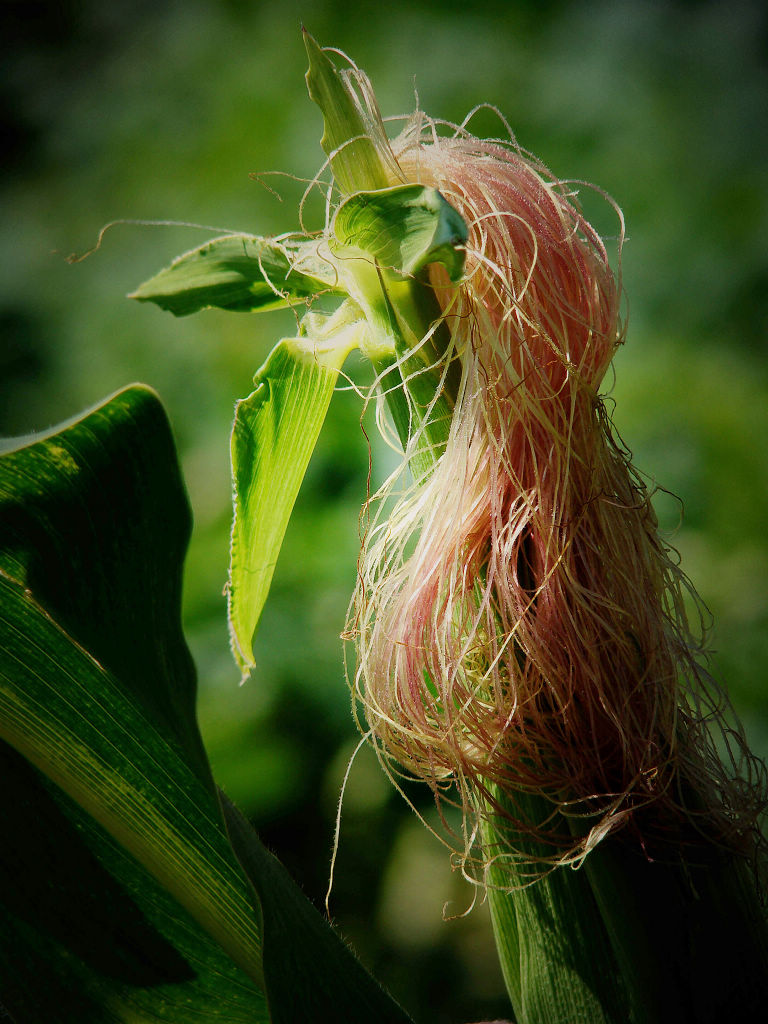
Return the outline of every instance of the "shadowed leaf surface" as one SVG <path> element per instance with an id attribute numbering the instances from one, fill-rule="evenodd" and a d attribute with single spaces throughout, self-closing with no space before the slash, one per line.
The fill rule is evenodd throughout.
<path id="1" fill-rule="evenodd" d="M 243 866 L 253 883 L 262 906 L 264 938 L 264 968 L 273 1024 L 294 1024 L 298 1021 L 351 1021 L 369 1024 L 408 1024 L 410 1018 L 374 981 L 292 882 L 282 864 L 258 842 L 253 831 L 234 806 L 224 798 L 223 807 L 232 843 Z"/>
<path id="2" fill-rule="evenodd" d="M 245 882 L 227 840 L 195 717 L 195 673 L 180 628 L 180 584 L 191 521 L 169 426 L 159 401 L 149 389 L 131 388 L 55 433 L 4 454 L 0 469 L 0 734 L 17 752 L 3 746 L 0 873 L 2 999 L 17 1021 L 267 1021 L 264 996 L 255 983 L 261 972 L 257 921 Z"/>
<path id="3" fill-rule="evenodd" d="M 268 1020 L 261 992 L 144 869 L 84 812 L 10 747 L 0 743 L 0 775 L 4 783 L 0 809 L 0 1000 L 17 1024 L 38 1024 L 43 1021 L 71 1024 L 131 1021 L 137 1024 L 197 1024 L 204 1021 L 249 1024 Z"/>

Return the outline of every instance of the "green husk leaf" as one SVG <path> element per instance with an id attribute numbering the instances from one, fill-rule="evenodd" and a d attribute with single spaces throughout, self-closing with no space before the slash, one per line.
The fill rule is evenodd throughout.
<path id="1" fill-rule="evenodd" d="M 318 253 L 318 242 L 281 241 L 249 235 L 229 235 L 214 239 L 174 260 L 169 266 L 148 280 L 128 297 L 142 301 L 150 301 L 180 317 L 211 307 L 239 312 L 267 311 L 285 307 L 322 292 L 339 293 L 337 278 L 333 266 Z"/>
<path id="2" fill-rule="evenodd" d="M 230 631 L 233 653 L 244 676 L 253 668 L 252 640 L 268 593 L 288 521 L 325 417 L 342 362 L 359 338 L 360 326 L 354 323 L 328 328 L 328 341 L 310 338 L 285 338 L 275 348 L 254 378 L 255 391 L 237 404 L 231 442 L 232 469 L 234 485 L 234 514 L 228 594 Z"/>
<path id="3" fill-rule="evenodd" d="M 417 477 L 427 474 L 445 446 L 461 373 L 460 363 L 451 350 L 451 338 L 426 270 L 431 263 L 442 263 L 455 283 L 463 274 L 467 228 L 462 217 L 437 190 L 416 184 L 390 188 L 382 191 L 355 193 L 340 206 L 333 223 L 337 245 L 335 253 L 348 292 L 365 311 L 373 337 L 384 340 L 379 351 L 370 353 L 378 372 L 384 375 L 387 400 L 404 449 L 416 432 L 419 436 L 418 449 L 411 454 L 410 464 Z M 390 377 L 393 369 L 399 384 Z"/>
<path id="4" fill-rule="evenodd" d="M 493 862 L 489 870 L 489 902 L 499 957 L 510 998 L 519 1024 L 570 1024 L 579 1020 L 589 1024 L 627 1024 L 629 1018 L 627 996 L 617 961 L 585 871 L 559 867 L 530 884 L 523 870 L 505 856 Z M 521 794 L 515 798 L 514 815 L 526 814 L 533 820 L 543 820 L 552 810 L 543 797 Z M 491 856 L 504 850 L 492 823 L 485 823 L 483 844 Z M 527 853 L 532 857 L 544 857 L 549 852 L 529 841 Z M 496 797 L 503 808 L 506 799 L 497 792 Z"/>
<path id="5" fill-rule="evenodd" d="M 687 832 L 643 850 L 619 837 L 605 839 L 586 858 L 584 869 L 593 890 L 627 988 L 632 1024 L 677 1024 L 681 1021 L 712 1024 L 725 1020 L 758 1020 L 763 1016 L 768 999 L 768 924 L 762 899 L 755 884 L 754 865 L 705 837 L 691 824 Z"/>
<path id="6" fill-rule="evenodd" d="M 407 276 L 415 276 L 429 264 L 437 262 L 444 265 L 452 282 L 457 282 L 463 274 L 465 256 L 464 247 L 468 238 L 468 229 L 461 215 L 448 203 L 437 189 L 417 184 L 408 184 L 373 192 L 361 191 L 349 197 L 338 209 L 333 224 L 335 236 L 340 244 L 354 246 L 371 254 L 382 267 Z"/>
<path id="7" fill-rule="evenodd" d="M 323 149 L 329 157 L 334 178 L 343 192 L 351 193 L 361 189 L 385 189 L 390 183 L 383 160 L 388 148 L 382 122 L 372 95 L 359 99 L 352 85 L 353 77 L 350 72 L 340 73 L 325 52 L 305 29 L 304 37 L 309 63 L 306 79 L 310 97 L 320 108 L 324 118 L 324 132 L 321 142 Z"/>
<path id="8" fill-rule="evenodd" d="M 372 978 L 328 924 L 294 885 L 281 863 L 260 844 L 248 823 L 226 797 L 221 798 L 232 844 L 257 893 L 263 917 L 264 967 L 272 1024 L 294 1024 L 298 1021 L 359 1021 L 368 1024 L 406 1024 L 411 1019 Z"/>

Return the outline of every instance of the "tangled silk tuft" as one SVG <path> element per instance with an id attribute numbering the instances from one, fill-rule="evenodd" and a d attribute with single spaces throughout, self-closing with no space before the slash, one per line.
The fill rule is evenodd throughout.
<path id="1" fill-rule="evenodd" d="M 678 830 L 681 820 L 731 846 L 746 845 L 759 809 L 753 765 L 737 731 L 726 724 L 724 698 L 708 679 L 685 609 L 699 607 L 695 595 L 659 535 L 649 493 L 613 430 L 599 390 L 624 331 L 619 314 L 621 288 L 601 238 L 584 218 L 572 190 L 510 143 L 480 141 L 459 128 L 446 135 L 420 113 L 391 145 L 386 165 L 398 168 L 403 180 L 435 186 L 463 216 L 469 228 L 465 282 L 453 289 L 439 266 L 430 272 L 462 371 L 448 442 L 432 471 L 410 485 L 397 473 L 372 500 L 348 634 L 356 641 L 355 689 L 381 760 L 392 776 L 416 777 L 430 784 L 439 807 L 452 803 L 462 808 L 463 838 L 457 845 L 466 873 L 477 878 L 487 860 L 478 841 L 484 819 L 492 819 L 510 855 L 524 858 L 536 839 L 538 868 L 577 860 L 600 838 L 643 817 L 661 832 Z M 535 821 L 521 810 L 520 794 L 543 795 L 551 812 Z"/>

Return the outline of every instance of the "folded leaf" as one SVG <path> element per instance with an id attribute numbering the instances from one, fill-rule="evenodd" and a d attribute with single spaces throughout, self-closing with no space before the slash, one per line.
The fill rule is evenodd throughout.
<path id="1" fill-rule="evenodd" d="M 372 95 L 359 99 L 352 86 L 352 75 L 340 73 L 326 53 L 305 30 L 304 39 L 309 61 L 306 77 L 309 95 L 320 106 L 324 119 L 324 132 L 321 142 L 323 149 L 329 157 L 333 175 L 343 192 L 353 192 L 359 189 L 386 188 L 390 183 L 383 161 L 388 151 L 383 125 Z"/>
<path id="2" fill-rule="evenodd" d="M 143 284 L 128 297 L 142 301 L 150 301 L 178 316 L 187 315 L 211 307 L 240 312 L 264 311 L 285 307 L 319 293 L 339 291 L 333 265 L 319 255 L 317 242 L 280 241 L 248 235 L 228 235 L 213 240 L 179 257 L 169 266 Z"/>
<path id="3" fill-rule="evenodd" d="M 353 245 L 371 254 L 384 267 L 409 276 L 415 275 L 429 264 L 437 262 L 445 266 L 452 281 L 457 282 L 462 276 L 465 256 L 464 249 L 468 236 L 467 226 L 460 214 L 448 203 L 437 189 L 417 184 L 409 184 L 376 191 L 360 191 L 349 197 L 339 208 L 333 223 L 335 236 L 341 245 Z"/>
<path id="4" fill-rule="evenodd" d="M 341 364 L 357 340 L 358 326 L 353 324 L 342 328 L 337 336 L 330 331 L 331 344 L 320 348 L 309 338 L 284 339 L 277 345 L 253 380 L 257 386 L 251 395 L 237 403 L 231 442 L 231 453 L 234 488 L 234 516 L 228 593 L 230 632 L 234 655 L 245 676 L 253 666 L 252 639 L 270 587 L 277 559 L 295 500 L 325 417 Z"/>

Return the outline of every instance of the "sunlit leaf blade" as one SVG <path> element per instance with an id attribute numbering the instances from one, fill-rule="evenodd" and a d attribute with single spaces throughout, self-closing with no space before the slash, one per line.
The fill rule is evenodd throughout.
<path id="1" fill-rule="evenodd" d="M 237 403 L 231 442 L 231 453 L 234 488 L 234 516 L 228 593 L 230 632 L 234 655 L 244 675 L 253 667 L 252 640 L 268 591 L 291 512 L 326 414 L 341 365 L 355 341 L 354 329 L 346 328 L 331 348 L 317 349 L 309 338 L 284 339 L 277 345 L 255 377 L 256 388 L 251 395 Z"/>
<path id="2" fill-rule="evenodd" d="M 294 1024 L 299 1021 L 345 1021 L 369 1024 L 406 1024 L 411 1019 L 368 974 L 342 941 L 291 881 L 284 868 L 258 841 L 253 831 L 234 806 L 224 798 L 223 805 L 228 829 L 235 850 L 258 895 L 263 917 L 264 963 L 265 981 L 273 1024 Z"/>
<path id="3" fill-rule="evenodd" d="M 240 312 L 266 311 L 288 306 L 321 292 L 336 292 L 338 288 L 333 266 L 318 255 L 316 243 L 282 242 L 250 235 L 230 235 L 215 239 L 179 257 L 169 266 L 148 280 L 128 297 L 142 301 L 150 301 L 178 316 L 187 315 L 211 307 Z"/>
<path id="4" fill-rule="evenodd" d="M 415 275 L 430 263 L 443 263 L 452 281 L 458 281 L 464 272 L 464 247 L 468 237 L 468 230 L 463 218 L 445 199 L 437 189 L 417 184 L 409 184 L 372 192 L 362 191 L 350 196 L 338 209 L 334 222 L 334 232 L 339 243 L 357 247 L 371 254 L 383 268 L 389 268 L 407 275 Z"/>
<path id="5" fill-rule="evenodd" d="M 368 96 L 368 106 L 361 102 L 351 86 L 349 75 L 343 76 L 309 33 L 304 30 L 304 39 L 309 61 L 306 77 L 309 95 L 320 108 L 324 118 L 324 132 L 321 143 L 330 160 L 333 175 L 342 191 L 348 193 L 363 189 L 386 188 L 390 183 L 383 161 L 387 146 L 382 123 L 372 95 Z"/>
<path id="6" fill-rule="evenodd" d="M 264 995 L 164 889 L 90 817 L 5 743 L 0 745 L 0 1004 L 15 1024 L 103 1024 L 252 1024 L 268 1020 Z"/>

